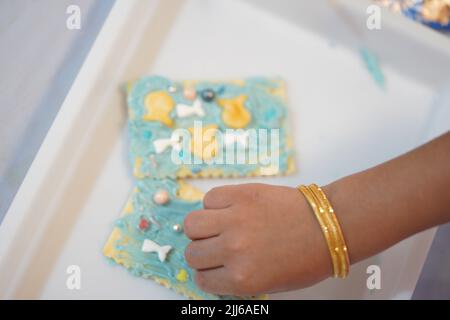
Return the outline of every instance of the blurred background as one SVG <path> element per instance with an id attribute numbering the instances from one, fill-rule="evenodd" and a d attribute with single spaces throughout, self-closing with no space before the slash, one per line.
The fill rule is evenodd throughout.
<path id="1" fill-rule="evenodd" d="M 43 0 L 39 1 L 27 0 L 0 0 L 0 224 L 47 132 L 74 80 L 114 3 L 114 0 Z M 450 224 L 439 228 L 428 256 L 413 297 L 417 299 L 450 299 Z M 378 3 L 428 26 L 446 35 L 450 42 L 445 26 L 448 7 L 437 8 L 435 1 L 431 1 L 435 11 L 426 11 L 427 16 L 443 23 L 439 24 L 423 21 L 423 16 L 418 17 L 417 9 L 403 10 L 398 1 L 375 1 Z M 71 4 L 76 4 L 81 9 L 83 27 L 78 30 L 71 30 L 65 27 L 67 15 L 66 10 Z"/>

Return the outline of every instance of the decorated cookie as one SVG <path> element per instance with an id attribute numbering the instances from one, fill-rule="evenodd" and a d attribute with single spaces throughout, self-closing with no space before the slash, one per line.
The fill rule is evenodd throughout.
<path id="1" fill-rule="evenodd" d="M 169 179 L 158 180 L 145 179 L 138 182 L 136 187 L 128 201 L 121 217 L 118 221 L 103 250 L 105 256 L 115 263 L 124 266 L 133 274 L 145 278 L 149 278 L 190 298 L 197 299 L 234 299 L 243 297 L 219 296 L 203 292 L 195 284 L 193 270 L 189 268 L 184 258 L 184 250 L 189 241 L 183 232 L 183 222 L 186 214 L 194 210 L 202 209 L 202 193 L 185 182 L 179 182 Z M 162 203 L 151 201 L 162 190 L 168 193 L 169 201 Z"/>
<path id="2" fill-rule="evenodd" d="M 287 123 L 287 112 L 284 83 L 280 79 L 256 78 L 228 81 L 174 81 L 158 76 L 150 76 L 134 81 L 127 86 L 127 99 L 129 111 L 130 154 L 134 176 L 139 179 L 148 178 L 221 177 L 270 175 L 288 174 L 294 170 L 293 153 Z M 201 131 L 201 136 L 194 134 Z"/>

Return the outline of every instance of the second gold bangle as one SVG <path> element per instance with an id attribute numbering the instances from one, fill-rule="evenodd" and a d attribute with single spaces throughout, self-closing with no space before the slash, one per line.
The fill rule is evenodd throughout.
<path id="1" fill-rule="evenodd" d="M 333 267 L 333 273 L 334 277 L 345 278 L 348 274 L 350 265 L 347 248 L 340 225 L 331 205 L 322 189 L 315 184 L 307 186 L 302 185 L 297 188 L 305 197 L 313 211 L 320 225 L 328 247 Z"/>

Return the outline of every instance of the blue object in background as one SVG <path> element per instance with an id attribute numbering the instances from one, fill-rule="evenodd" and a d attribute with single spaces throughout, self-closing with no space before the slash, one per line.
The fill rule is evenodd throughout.
<path id="1" fill-rule="evenodd" d="M 407 7 L 402 10 L 402 13 L 413 20 L 417 21 L 434 29 L 444 31 L 450 31 L 450 22 L 446 24 L 442 24 L 436 21 L 429 21 L 424 19 L 422 14 L 423 10 L 423 4 L 422 6 L 423 1 L 418 2 L 420 3 L 415 3 L 414 5 Z"/>

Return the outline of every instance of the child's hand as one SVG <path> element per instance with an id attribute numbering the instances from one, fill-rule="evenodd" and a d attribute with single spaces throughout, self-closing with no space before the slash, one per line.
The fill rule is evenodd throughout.
<path id="1" fill-rule="evenodd" d="M 294 188 L 257 184 L 216 187 L 206 194 L 204 200 L 204 210 L 193 212 L 185 218 L 185 234 L 194 241 L 188 245 L 185 253 L 188 264 L 197 271 L 196 281 L 200 288 L 216 294 L 251 295 L 300 288 L 314 284 L 332 274 L 332 264 L 326 241 L 313 212 L 303 195 Z M 418 232 L 450 221 L 450 166 L 450 132 L 409 153 L 370 169 L 341 179 L 322 188 L 338 216 L 348 250 L 350 262 L 354 263 L 373 255 Z"/>
<path id="2" fill-rule="evenodd" d="M 194 241 L 187 246 L 185 254 L 187 263 L 197 271 L 195 280 L 198 286 L 205 291 L 218 294 L 249 295 L 299 288 L 311 285 L 331 275 L 332 266 L 326 243 L 317 221 L 301 193 L 294 188 L 259 184 L 246 184 L 214 188 L 204 196 L 204 209 L 190 213 L 185 220 L 184 226 L 186 235 Z"/>

